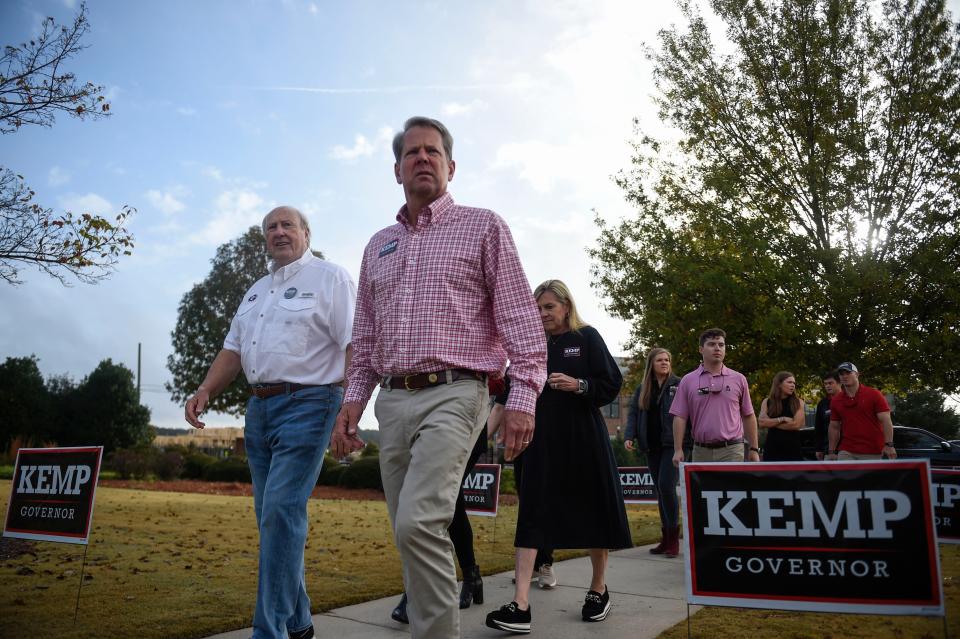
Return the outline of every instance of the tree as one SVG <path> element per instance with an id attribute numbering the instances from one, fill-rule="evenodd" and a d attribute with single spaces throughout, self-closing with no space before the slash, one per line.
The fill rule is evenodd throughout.
<path id="1" fill-rule="evenodd" d="M 730 332 L 731 360 L 756 383 L 766 384 L 776 370 L 786 369 L 811 378 L 843 359 L 862 363 L 872 383 L 900 389 L 935 387 L 951 391 L 960 387 L 960 370 L 942 354 L 960 349 L 960 239 L 957 229 L 960 182 L 960 32 L 938 0 L 886 0 L 880 7 L 866 0 L 711 0 L 710 7 L 725 24 L 730 53 L 717 53 L 705 20 L 689 3 L 680 1 L 689 25 L 660 32 L 658 50 L 651 51 L 661 119 L 674 128 L 678 139 L 673 144 L 639 134 L 632 168 L 615 179 L 637 211 L 636 217 L 602 229 L 601 239 L 592 252 L 597 287 L 607 296 L 611 312 L 632 322 L 630 347 L 660 345 L 672 348 L 679 371 L 696 366 L 696 334 L 715 324 Z"/>
<path id="2" fill-rule="evenodd" d="M 100 362 L 97 367 L 73 389 L 65 394 L 60 407 L 63 415 L 63 426 L 57 440 L 62 445 L 103 445 L 106 453 L 121 448 L 131 448 L 150 444 L 153 438 L 153 432 L 149 423 L 151 411 L 140 403 L 132 371 L 121 364 L 114 364 L 110 358 Z"/>
<path id="3" fill-rule="evenodd" d="M 960 433 L 960 414 L 954 409 L 945 407 L 945 395 L 933 389 L 924 389 L 896 398 L 893 408 L 893 420 L 897 424 L 922 428 L 937 434 L 946 439 L 956 439 Z"/>
<path id="4" fill-rule="evenodd" d="M 19 358 L 9 357 L 0 366 L 0 452 L 6 451 L 12 442 L 17 439 L 28 445 L 40 445 L 49 439 L 48 427 L 50 414 L 48 393 L 35 356 Z"/>
<path id="5" fill-rule="evenodd" d="M 210 365 L 221 349 L 232 319 L 247 290 L 267 272 L 268 261 L 261 227 L 251 226 L 244 235 L 218 247 L 209 275 L 184 295 L 178 309 L 178 320 L 172 335 L 174 353 L 168 357 L 167 365 L 174 379 L 165 385 L 175 402 L 185 402 L 202 382 Z M 248 396 L 247 384 L 241 375 L 230 386 L 210 402 L 209 409 L 237 416 L 243 414 Z M 313 250 L 314 255 L 322 259 L 322 253 Z"/>
<path id="6" fill-rule="evenodd" d="M 88 213 L 78 215 L 68 212 L 59 214 L 32 201 L 35 194 L 25 183 L 23 177 L 0 165 L 0 277 L 12 285 L 21 283 L 18 273 L 23 264 L 32 264 L 66 284 L 68 274 L 83 282 L 92 283 L 107 277 L 121 255 L 129 255 L 133 246 L 133 237 L 124 226 L 135 210 L 125 206 L 113 221 Z M 103 87 L 88 82 L 80 84 L 74 75 L 63 70 L 63 66 L 83 49 L 82 39 L 89 29 L 84 3 L 80 9 L 70 26 L 57 26 L 53 18 L 45 19 L 36 38 L 18 46 L 6 46 L 0 61 L 0 134 L 12 134 L 25 125 L 52 126 L 58 113 L 82 119 L 108 117 L 110 107 L 103 94 Z"/>

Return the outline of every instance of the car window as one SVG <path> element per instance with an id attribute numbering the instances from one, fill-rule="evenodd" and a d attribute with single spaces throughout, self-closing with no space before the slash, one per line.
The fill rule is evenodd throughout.
<path id="1" fill-rule="evenodd" d="M 917 430 L 895 429 L 894 436 L 895 444 L 896 448 L 915 449 L 928 449 L 940 447 L 940 440 L 930 434 Z"/>

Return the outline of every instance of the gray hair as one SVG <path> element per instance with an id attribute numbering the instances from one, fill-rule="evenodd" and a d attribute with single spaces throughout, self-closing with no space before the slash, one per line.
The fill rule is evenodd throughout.
<path id="1" fill-rule="evenodd" d="M 267 225 L 268 220 L 273 213 L 282 210 L 288 210 L 296 213 L 300 224 L 308 238 L 311 236 L 309 223 L 305 215 L 295 207 L 284 205 L 273 208 L 264 218 L 261 225 L 261 230 L 266 237 Z"/>
<path id="2" fill-rule="evenodd" d="M 412 128 L 417 127 L 427 127 L 432 128 L 440 133 L 443 147 L 448 161 L 452 160 L 453 138 L 448 129 L 438 120 L 421 116 L 415 116 L 408 119 L 405 123 L 402 131 L 397 133 L 394 137 L 392 146 L 396 161 L 400 162 L 405 134 Z"/>

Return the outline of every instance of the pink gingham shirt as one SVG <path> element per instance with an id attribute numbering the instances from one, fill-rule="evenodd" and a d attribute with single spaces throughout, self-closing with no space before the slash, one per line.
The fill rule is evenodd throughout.
<path id="1" fill-rule="evenodd" d="M 536 399 L 546 380 L 546 344 L 542 322 L 506 222 L 492 211 L 456 205 L 449 194 L 445 194 L 420 211 L 415 228 L 410 226 L 405 205 L 397 215 L 398 223 L 375 233 L 363 253 L 353 331 L 353 355 L 348 375 L 348 388 L 344 401 L 366 403 L 382 376 L 431 372 L 462 367 L 500 377 L 510 357 L 512 389 L 505 409 L 534 414 Z"/>

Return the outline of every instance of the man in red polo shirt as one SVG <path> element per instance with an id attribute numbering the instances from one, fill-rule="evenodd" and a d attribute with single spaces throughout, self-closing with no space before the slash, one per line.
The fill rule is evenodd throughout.
<path id="1" fill-rule="evenodd" d="M 897 455 L 893 440 L 893 425 L 889 406 L 885 398 L 878 390 L 861 384 L 857 367 L 853 363 L 843 362 L 837 368 L 842 391 L 834 395 L 830 405 L 829 442 L 827 459 L 851 460 L 888 458 L 895 459 Z"/>

